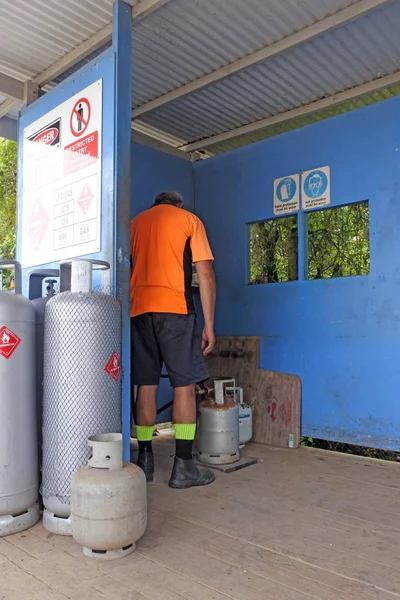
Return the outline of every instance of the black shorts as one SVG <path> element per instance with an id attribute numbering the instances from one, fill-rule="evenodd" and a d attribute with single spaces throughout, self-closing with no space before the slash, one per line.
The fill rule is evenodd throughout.
<path id="1" fill-rule="evenodd" d="M 148 313 L 131 318 L 131 335 L 132 383 L 137 386 L 154 385 L 159 385 L 163 363 L 165 365 L 172 387 L 183 387 L 203 381 L 208 378 L 208 374 L 200 347 L 196 326 L 196 318 L 194 314 Z"/>

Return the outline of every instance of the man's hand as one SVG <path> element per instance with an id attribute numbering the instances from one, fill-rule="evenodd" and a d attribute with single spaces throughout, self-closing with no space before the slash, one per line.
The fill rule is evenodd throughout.
<path id="1" fill-rule="evenodd" d="M 201 349 L 203 353 L 204 356 L 206 356 L 213 350 L 215 343 L 215 336 L 214 332 L 212 328 L 205 327 L 202 333 L 201 340 Z"/>

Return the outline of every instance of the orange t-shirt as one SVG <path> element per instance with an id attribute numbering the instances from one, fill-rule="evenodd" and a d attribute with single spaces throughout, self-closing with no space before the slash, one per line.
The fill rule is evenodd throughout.
<path id="1" fill-rule="evenodd" d="M 141 213 L 131 221 L 131 245 L 132 271 L 130 289 L 131 317 L 152 312 L 187 314 L 194 311 L 191 283 L 192 279 L 192 263 L 214 259 L 211 251 L 204 226 L 196 216 L 185 210 L 169 204 L 159 204 Z"/>

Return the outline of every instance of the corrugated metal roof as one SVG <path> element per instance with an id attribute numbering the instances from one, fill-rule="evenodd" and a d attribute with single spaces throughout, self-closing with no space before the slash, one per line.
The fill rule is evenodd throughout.
<path id="1" fill-rule="evenodd" d="M 400 1 L 393 4 L 287 52 L 269 59 L 263 63 L 239 73 L 190 95 L 163 106 L 141 117 L 147 124 L 166 130 L 171 134 L 189 140 L 197 140 L 301 106 L 400 70 Z"/>
<path id="2" fill-rule="evenodd" d="M 113 0 L 12 0 L 0 0 L 0 70 L 5 73 L 21 79 L 31 78 L 45 70 L 68 52 L 111 22 Z"/>
<path id="3" fill-rule="evenodd" d="M 133 103 L 135 107 L 201 76 L 286 37 L 342 9 L 354 4 L 354 0 L 229 0 L 171 0 L 165 6 L 134 26 L 133 31 Z"/>
<path id="4" fill-rule="evenodd" d="M 372 93 L 352 101 L 348 101 L 334 107 L 327 109 L 321 110 L 316 113 L 297 118 L 264 128 L 250 134 L 247 134 L 207 147 L 207 151 L 212 155 L 218 154 L 229 151 L 279 135 L 327 119 L 392 98 L 400 94 L 400 83 L 398 85 Z"/>
<path id="5" fill-rule="evenodd" d="M 324 35 L 192 94 L 165 105 L 141 117 L 142 124 L 158 129 L 175 138 L 194 141 L 278 114 L 397 71 L 400 67 L 400 0 L 393 0 L 391 4 Z M 307 27 L 354 4 L 358 0 L 170 0 L 167 4 L 133 26 L 133 106 L 137 107 L 149 101 Z M 71 50 L 111 22 L 113 0 L 12 0 L 0 0 L 0 71 L 23 80 L 38 75 Z M 313 121 L 320 116 L 313 115 L 282 124 L 240 139 L 216 145 L 212 149 L 217 152 L 241 145 L 245 139 L 251 141 Z M 56 79 L 60 81 L 101 52 L 97 50 Z M 340 107 L 320 114 L 330 116 L 348 108 Z M 362 99 L 357 106 L 370 99 Z"/>

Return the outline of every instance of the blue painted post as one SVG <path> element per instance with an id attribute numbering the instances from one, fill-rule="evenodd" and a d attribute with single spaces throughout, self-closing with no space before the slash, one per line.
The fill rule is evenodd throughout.
<path id="1" fill-rule="evenodd" d="M 131 408 L 130 363 L 130 299 L 129 294 L 130 272 L 130 229 L 131 207 L 131 123 L 132 89 L 132 26 L 131 7 L 120 0 L 116 0 L 113 7 L 113 48 L 115 55 L 115 100 L 114 173 L 114 205 L 115 209 L 114 254 L 116 258 L 116 266 L 114 274 L 114 286 L 122 307 L 122 413 L 123 457 L 125 461 L 130 461 L 130 430 Z"/>
<path id="2" fill-rule="evenodd" d="M 308 278 L 307 272 L 308 266 L 308 246 L 307 223 L 307 215 L 300 209 L 298 216 L 298 278 L 300 281 Z"/>

